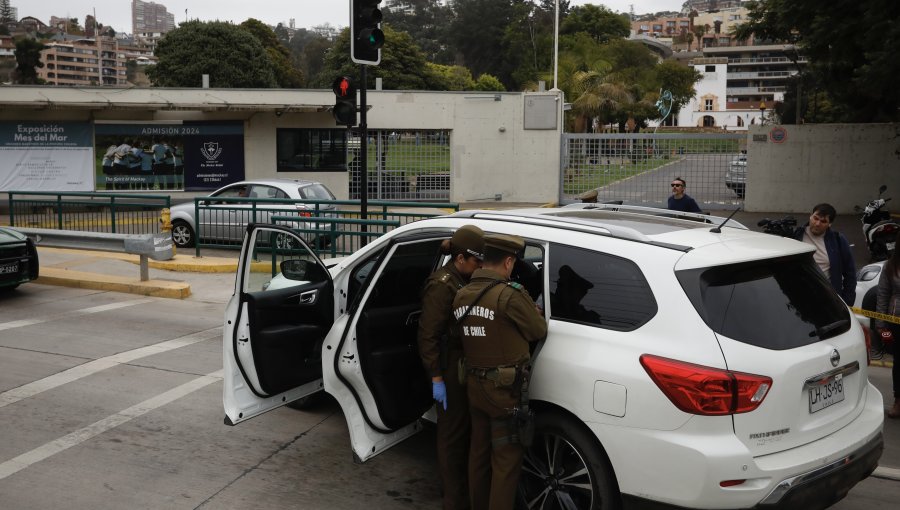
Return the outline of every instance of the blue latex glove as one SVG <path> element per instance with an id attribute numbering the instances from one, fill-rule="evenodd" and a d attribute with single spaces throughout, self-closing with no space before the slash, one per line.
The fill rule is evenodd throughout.
<path id="1" fill-rule="evenodd" d="M 445 383 L 442 381 L 436 382 L 432 381 L 432 389 L 433 399 L 443 404 L 444 411 L 447 409 L 447 396 Z"/>

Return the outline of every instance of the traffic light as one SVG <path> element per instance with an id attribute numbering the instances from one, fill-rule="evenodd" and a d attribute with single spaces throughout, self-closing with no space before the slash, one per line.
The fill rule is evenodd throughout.
<path id="1" fill-rule="evenodd" d="M 332 88 L 336 98 L 335 104 L 333 108 L 333 115 L 337 124 L 351 127 L 357 124 L 356 88 L 349 76 L 340 76 L 334 80 Z"/>
<path id="2" fill-rule="evenodd" d="M 380 49 L 384 42 L 384 34 L 380 28 L 380 24 L 382 20 L 382 14 L 378 6 L 382 0 L 350 0 L 351 4 L 350 23 L 351 49 L 351 58 L 354 63 L 362 64 L 379 65 L 381 58 Z"/>

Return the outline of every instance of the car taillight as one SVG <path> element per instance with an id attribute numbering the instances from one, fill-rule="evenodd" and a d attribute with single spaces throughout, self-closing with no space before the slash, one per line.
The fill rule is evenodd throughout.
<path id="1" fill-rule="evenodd" d="M 768 377 L 708 367 L 656 356 L 645 354 L 640 357 L 640 362 L 651 378 L 675 406 L 687 413 L 701 415 L 723 415 L 752 412 L 761 404 L 772 384 L 772 379 Z"/>

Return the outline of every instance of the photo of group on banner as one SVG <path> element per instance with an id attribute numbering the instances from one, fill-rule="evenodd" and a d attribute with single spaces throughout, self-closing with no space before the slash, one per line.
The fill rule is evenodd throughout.
<path id="1" fill-rule="evenodd" d="M 107 148 L 102 158 L 102 179 L 98 176 L 97 188 L 111 190 L 164 190 L 183 189 L 183 176 L 184 172 L 183 147 L 180 142 L 172 143 L 165 139 L 154 139 L 150 141 L 135 138 L 122 140 L 120 144 L 111 143 Z"/>

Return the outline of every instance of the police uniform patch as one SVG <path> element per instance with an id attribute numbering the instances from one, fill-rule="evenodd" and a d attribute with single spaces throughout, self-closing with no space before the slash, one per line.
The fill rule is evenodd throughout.
<path id="1" fill-rule="evenodd" d="M 516 282 L 507 282 L 508 285 L 513 288 L 518 290 L 522 290 L 524 287 L 520 283 Z"/>
<path id="2" fill-rule="evenodd" d="M 440 277 L 440 281 L 445 283 L 446 282 L 447 282 L 450 277 L 450 273 L 446 273 Z"/>

